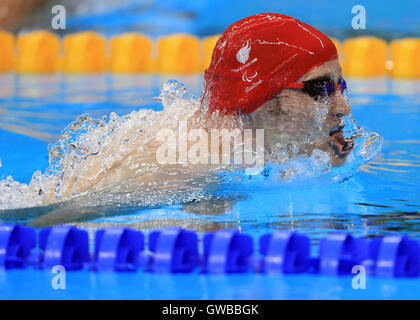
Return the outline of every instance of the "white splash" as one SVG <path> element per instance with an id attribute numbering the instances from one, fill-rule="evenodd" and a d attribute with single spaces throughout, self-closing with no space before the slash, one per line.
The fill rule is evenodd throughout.
<path id="1" fill-rule="evenodd" d="M 200 102 L 191 98 L 185 98 L 185 88 L 178 82 L 172 81 L 165 84 L 158 99 L 162 102 L 164 110 L 157 112 L 145 108 L 121 117 L 114 113 L 97 121 L 87 115 L 83 115 L 65 129 L 57 143 L 49 146 L 50 164 L 45 172 L 35 171 L 29 184 L 17 182 L 10 176 L 0 182 L 0 211 L 11 209 L 37 207 L 72 200 L 75 207 L 128 206 L 156 206 L 190 201 L 207 197 L 209 185 L 223 190 L 232 180 L 224 180 L 224 175 L 234 174 L 236 181 L 248 181 L 246 173 L 233 166 L 225 165 L 192 168 L 183 165 L 176 167 L 164 167 L 151 160 L 155 160 L 155 137 L 160 128 L 176 128 L 180 120 L 190 118 L 192 114 L 200 113 Z M 339 180 L 355 173 L 361 164 L 375 156 L 379 152 L 382 141 L 379 134 L 362 128 L 356 128 L 346 125 L 349 130 L 346 134 L 360 133 L 354 150 L 348 160 L 349 165 L 345 165 L 337 169 L 332 168 L 329 154 L 320 150 L 314 150 L 310 156 L 299 154 L 299 148 L 291 142 L 272 147 L 270 158 L 277 160 L 268 162 L 267 169 L 271 174 L 261 176 L 273 182 L 279 182 L 329 174 L 333 180 Z M 220 123 L 220 116 L 212 114 L 205 122 L 210 128 L 214 125 L 242 128 L 246 125 L 246 118 L 226 117 Z M 325 115 L 325 110 L 320 109 L 316 112 L 321 122 Z"/>

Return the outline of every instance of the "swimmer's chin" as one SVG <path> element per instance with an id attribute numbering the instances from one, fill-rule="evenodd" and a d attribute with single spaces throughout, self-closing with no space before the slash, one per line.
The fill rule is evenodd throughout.
<path id="1" fill-rule="evenodd" d="M 330 131 L 329 136 L 329 143 L 331 147 L 335 151 L 336 155 L 340 156 L 344 156 L 351 152 L 353 150 L 354 146 L 354 141 L 353 137 L 347 137 L 349 138 L 344 137 L 343 132 L 343 125 L 340 125 L 335 127 Z"/>
<path id="2" fill-rule="evenodd" d="M 332 166 L 342 166 L 345 162 L 348 155 L 353 151 L 354 147 L 354 139 L 352 138 L 346 139 L 345 143 L 340 139 L 331 138 L 331 136 L 321 141 L 323 142 L 318 142 L 317 144 L 313 145 L 311 149 L 318 149 L 322 150 L 326 152 L 330 155 L 331 163 Z"/>
<path id="3" fill-rule="evenodd" d="M 341 123 L 331 128 L 329 132 L 329 136 L 327 142 L 329 151 L 331 158 L 331 162 L 333 166 L 340 166 L 345 162 L 345 158 L 351 153 L 354 148 L 354 136 L 344 137 L 343 131 L 344 125 L 343 121 Z"/>
<path id="4" fill-rule="evenodd" d="M 343 146 L 342 144 L 338 144 L 333 142 L 329 142 L 331 162 L 332 166 L 341 166 L 344 164 L 347 157 L 352 151 L 354 147 L 354 142 L 352 138 L 350 142 L 350 139 L 347 144 Z"/>

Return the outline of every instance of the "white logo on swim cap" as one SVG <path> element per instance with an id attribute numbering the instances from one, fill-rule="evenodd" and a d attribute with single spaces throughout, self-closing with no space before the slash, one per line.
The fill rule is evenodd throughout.
<path id="1" fill-rule="evenodd" d="M 236 57 L 237 59 L 240 63 L 245 64 L 249 58 L 249 56 L 251 48 L 248 40 L 245 45 L 243 45 L 241 49 L 238 50 Z"/>
<path id="2" fill-rule="evenodd" d="M 249 82 L 253 81 L 253 80 L 257 75 L 259 73 L 255 72 L 255 73 L 253 76 L 249 76 L 247 75 L 247 71 L 245 71 L 242 76 L 242 80 L 245 81 Z"/>

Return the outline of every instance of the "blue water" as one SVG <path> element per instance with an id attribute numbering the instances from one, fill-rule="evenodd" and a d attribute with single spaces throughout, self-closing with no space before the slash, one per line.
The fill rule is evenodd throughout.
<path id="1" fill-rule="evenodd" d="M 382 152 L 374 159 L 362 166 L 357 174 L 342 183 L 334 183 L 320 179 L 261 189 L 245 186 L 237 192 L 246 196 L 236 200 L 231 210 L 222 214 L 196 214 L 185 212 L 181 204 L 152 209 L 132 209 L 109 217 L 73 222 L 78 226 L 93 230 L 99 226 L 124 225 L 149 231 L 160 226 L 176 225 L 202 232 L 230 227 L 238 228 L 257 239 L 261 234 L 278 229 L 293 229 L 306 234 L 311 238 L 315 251 L 318 240 L 333 231 L 348 232 L 355 236 L 374 236 L 403 233 L 420 240 L 420 201 L 418 183 L 420 175 L 420 140 L 419 136 L 420 94 L 420 81 L 398 81 L 385 78 L 371 80 L 348 79 L 351 105 L 357 124 L 380 132 L 384 138 Z M 44 170 L 48 164 L 47 145 L 56 141 L 62 129 L 81 114 L 86 113 L 98 118 L 113 111 L 121 115 L 147 106 L 158 110 L 162 107 L 152 99 L 159 95 L 162 83 L 171 77 L 145 75 L 139 76 L 120 76 L 100 75 L 79 77 L 62 75 L 42 76 L 0 75 L 0 180 L 11 174 L 15 180 L 28 183 L 34 170 Z M 351 298 L 420 298 L 419 287 L 420 279 L 389 279 L 368 277 L 366 290 L 354 290 L 351 286 L 351 277 L 334 278 L 307 275 L 293 276 L 270 276 L 249 274 L 229 276 L 187 275 L 158 275 L 141 273 L 124 274 L 77 272 L 67 273 L 67 290 L 59 291 L 50 288 L 53 275 L 49 271 L 22 270 L 0 273 L 0 298 L 78 298 L 89 299 L 102 298 L 191 299 L 242 299 L 298 298 L 307 299 L 324 298 L 328 299 Z M 175 77 L 187 86 L 190 95 L 199 95 L 202 84 L 202 76 Z M 0 221 L 29 223 L 33 217 L 29 215 L 14 217 L 0 212 Z"/>
<path id="2" fill-rule="evenodd" d="M 260 12 L 275 12 L 290 15 L 312 25 L 327 34 L 342 39 L 352 36 L 367 35 L 376 35 L 385 39 L 389 39 L 420 35 L 420 17 L 414 13 L 418 11 L 418 0 L 401 0 L 397 3 L 385 3 L 381 0 L 366 0 L 360 3 L 349 1 L 332 2 L 327 0 L 320 0 L 309 4 L 304 0 L 287 1 L 267 0 L 262 1 L 244 0 L 233 0 L 229 1 L 215 0 L 188 1 L 182 0 L 121 0 L 93 1 L 71 0 L 66 6 L 68 14 L 67 18 L 66 29 L 55 31 L 61 33 L 68 33 L 84 30 L 96 30 L 109 35 L 133 31 L 145 33 L 153 37 L 178 32 L 184 32 L 203 36 L 221 33 L 232 23 L 247 16 Z M 366 12 L 366 30 L 352 30 L 351 25 L 354 15 L 351 8 L 356 5 L 364 5 Z M 51 7 L 47 5 L 42 11 L 45 18 L 38 21 L 37 28 L 50 28 Z"/>
<path id="3" fill-rule="evenodd" d="M 391 279 L 367 278 L 366 289 L 352 290 L 352 277 L 325 277 L 305 275 L 274 276 L 245 274 L 224 276 L 191 274 L 185 275 L 180 274 L 170 275 L 143 273 L 90 273 L 85 271 L 66 273 L 66 290 L 54 290 L 51 285 L 54 275 L 48 272 L 29 270 L 25 271 L 10 271 L 0 275 L 0 298 L 5 299 L 151 299 L 155 300 L 166 299 L 269 299 L 419 299 L 418 287 L 420 283 L 420 279 Z"/>

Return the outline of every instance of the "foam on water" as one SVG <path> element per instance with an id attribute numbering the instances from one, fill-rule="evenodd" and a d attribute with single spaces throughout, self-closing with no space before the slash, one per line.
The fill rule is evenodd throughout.
<path id="1" fill-rule="evenodd" d="M 156 161 L 156 136 L 159 129 L 170 128 L 177 130 L 179 121 L 188 119 L 194 114 L 200 114 L 200 103 L 195 99 L 186 96 L 185 87 L 176 81 L 170 81 L 165 84 L 159 98 L 165 110 L 157 112 L 143 108 L 121 117 L 114 113 L 99 120 L 92 119 L 89 115 L 82 115 L 76 121 L 65 128 L 57 143 L 49 146 L 50 166 L 43 172 L 39 171 L 35 172 L 29 184 L 19 183 L 10 176 L 0 182 L 0 210 L 36 207 L 65 202 L 71 199 L 73 207 L 100 206 L 156 206 L 210 198 L 216 190 L 220 190 L 232 183 L 257 183 L 262 180 L 266 184 L 285 183 L 292 180 L 313 178 L 322 176 L 334 182 L 340 182 L 354 175 L 362 164 L 379 154 L 383 138 L 377 133 L 365 128 L 358 128 L 352 116 L 344 117 L 344 136 L 355 136 L 355 148 L 346 158 L 345 165 L 338 167 L 332 166 L 329 154 L 316 148 L 311 155 L 299 154 L 299 146 L 295 143 L 280 143 L 272 147 L 265 168 L 257 175 L 229 165 L 217 165 L 198 167 L 180 163 L 173 165 L 159 165 Z M 220 116 L 210 117 L 199 117 L 197 121 L 210 127 L 214 125 L 241 128 L 246 124 L 241 117 L 226 116 L 220 124 Z M 321 103 L 317 111 L 316 124 L 312 132 L 317 132 L 317 125 L 320 129 L 326 116 L 326 110 Z"/>

